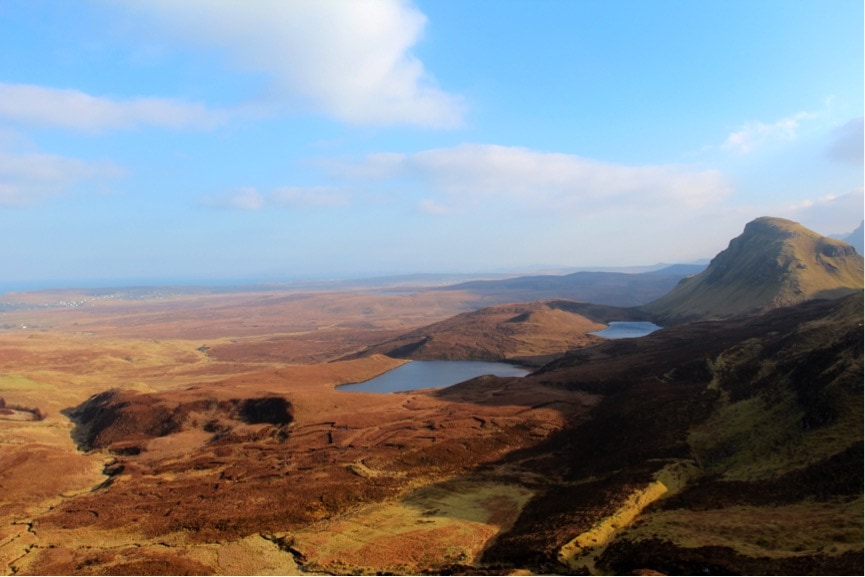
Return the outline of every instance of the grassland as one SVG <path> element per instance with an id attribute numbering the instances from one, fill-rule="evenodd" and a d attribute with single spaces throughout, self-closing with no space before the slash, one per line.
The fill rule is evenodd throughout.
<path id="1" fill-rule="evenodd" d="M 84 306 L 40 306 L 31 294 L 21 308 L 0 312 L 0 395 L 10 404 L 38 407 L 45 415 L 43 422 L 0 421 L 0 564 L 8 573 L 196 573 L 293 574 L 302 572 L 297 551 L 301 551 L 304 568 L 397 570 L 476 560 L 488 541 L 511 524 L 532 492 L 516 484 L 481 476 L 455 480 L 470 467 L 536 441 L 564 424 L 560 411 L 523 405 L 483 407 L 417 396 L 336 393 L 336 385 L 365 380 L 408 361 L 373 354 L 341 362 L 337 359 L 395 335 L 467 310 L 467 297 L 457 291 L 432 295 L 284 294 L 192 294 L 141 300 L 118 298 L 88 300 Z M 106 391 L 117 391 L 132 410 L 117 444 L 85 452 L 75 443 L 82 439 L 69 410 Z M 264 395 L 289 400 L 292 443 L 284 443 L 278 425 L 243 423 L 231 412 L 240 400 Z M 179 428 L 167 435 L 143 436 L 133 429 L 160 422 L 167 409 Z M 45 302 L 84 302 L 85 295 L 36 295 Z M 369 533 L 363 546 L 347 537 L 351 531 Z M 404 544 L 412 544 L 414 557 L 403 559 Z M 127 455 L 132 438 L 139 454 Z M 590 406 L 575 403 L 570 412 Z"/>
<path id="2" fill-rule="evenodd" d="M 212 574 L 570 572 L 621 573 L 650 569 L 668 572 L 845 573 L 862 566 L 862 298 L 810 303 L 755 317 L 671 327 L 643 339 L 594 345 L 568 332 L 597 325 L 573 314 L 576 304 L 493 307 L 482 314 L 466 313 L 471 298 L 454 290 L 432 294 L 376 295 L 320 293 L 189 294 L 144 301 L 105 299 L 77 308 L 25 307 L 0 313 L 0 396 L 10 405 L 37 407 L 46 417 L 40 421 L 0 420 L 0 564 L 7 574 Z M 368 379 L 407 361 L 379 354 L 376 345 L 433 334 L 452 346 L 464 327 L 482 354 L 527 354 L 558 359 L 523 379 L 483 377 L 443 390 L 384 395 L 338 392 L 337 385 Z"/>

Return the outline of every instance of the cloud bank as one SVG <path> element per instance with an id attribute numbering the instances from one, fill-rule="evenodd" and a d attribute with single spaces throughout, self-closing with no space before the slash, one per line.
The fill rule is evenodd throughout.
<path id="1" fill-rule="evenodd" d="M 800 112 L 771 123 L 766 123 L 758 121 L 745 123 L 740 128 L 729 134 L 722 145 L 722 149 L 736 152 L 742 154 L 747 154 L 769 143 L 777 141 L 787 141 L 794 140 L 797 136 L 797 132 L 802 121 L 817 118 L 817 113 L 805 112 Z"/>
<path id="2" fill-rule="evenodd" d="M 62 193 L 85 181 L 102 181 L 122 176 L 123 170 L 119 167 L 109 163 L 91 163 L 79 159 L 43 153 L 14 153 L 0 149 L 0 205 L 11 206 L 23 206 L 36 204 L 47 197 Z"/>
<path id="3" fill-rule="evenodd" d="M 381 181 L 389 181 L 400 189 L 420 191 L 427 195 L 421 202 L 421 209 L 426 213 L 437 214 L 470 209 L 475 206 L 512 205 L 519 209 L 555 210 L 586 214 L 613 210 L 631 212 L 663 210 L 668 207 L 698 208 L 722 199 L 733 191 L 720 172 L 712 170 L 696 170 L 686 166 L 670 165 L 630 166 L 600 162 L 575 155 L 537 151 L 525 148 L 482 144 L 464 144 L 454 147 L 428 150 L 410 154 L 372 154 L 363 162 L 351 165 L 334 165 L 330 168 L 344 178 Z"/>
<path id="4" fill-rule="evenodd" d="M 426 21 L 426 17 L 405 0 L 310 0 L 238 2 L 231 0 L 130 0 L 123 5 L 152 18 L 160 26 L 172 32 L 179 41 L 216 49 L 225 54 L 231 64 L 240 69 L 263 74 L 271 81 L 267 106 L 298 112 L 316 111 L 350 123 L 363 124 L 407 124 L 441 128 L 455 127 L 462 123 L 464 104 L 460 97 L 442 91 L 411 49 L 420 40 Z"/>
<path id="5" fill-rule="evenodd" d="M 779 216 L 790 218 L 824 235 L 838 234 L 852 231 L 858 223 L 862 220 L 865 209 L 865 190 L 860 188 L 840 194 L 831 194 L 818 198 L 804 200 L 781 209 Z"/>
<path id="6" fill-rule="evenodd" d="M 130 129 L 145 126 L 153 126 L 176 129 L 187 128 L 209 128 L 221 122 L 222 114 L 208 109 L 203 105 L 162 98 L 139 98 L 120 100 L 93 96 L 77 90 L 49 88 L 32 85 L 0 83 L 0 118 L 17 123 L 51 126 L 90 132 L 96 132 L 111 129 Z"/>
<path id="7" fill-rule="evenodd" d="M 203 204 L 215 207 L 238 209 L 246 211 L 255 211 L 271 208 L 286 208 L 307 209 L 340 207 L 349 204 L 350 200 L 348 195 L 336 189 L 322 186 L 302 187 L 296 187 L 286 186 L 277 188 L 270 192 L 263 193 L 254 187 L 245 186 L 239 188 L 228 194 L 204 199 Z"/>

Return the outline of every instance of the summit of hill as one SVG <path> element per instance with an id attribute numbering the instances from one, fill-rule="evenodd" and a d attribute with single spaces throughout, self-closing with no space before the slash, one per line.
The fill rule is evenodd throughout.
<path id="1" fill-rule="evenodd" d="M 636 310 L 577 302 L 564 299 L 498 305 L 460 314 L 445 320 L 429 325 L 369 347 L 353 357 L 360 357 L 381 354 L 391 357 L 418 360 L 467 360 L 508 361 L 533 366 L 540 366 L 571 350 L 603 342 L 602 338 L 590 333 L 606 328 L 608 322 L 618 320 L 647 320 L 646 314 Z"/>
<path id="2" fill-rule="evenodd" d="M 823 236 L 791 220 L 773 217 L 761 217 L 747 224 L 742 234 L 730 241 L 728 248 L 717 255 L 703 272 L 684 279 L 669 293 L 641 308 L 663 324 L 723 318 L 761 312 L 814 299 L 836 298 L 863 290 L 863 257 L 850 245 L 842 241 Z"/>

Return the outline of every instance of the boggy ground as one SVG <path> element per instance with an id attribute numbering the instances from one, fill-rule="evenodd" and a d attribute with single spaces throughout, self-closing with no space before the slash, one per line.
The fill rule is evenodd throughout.
<path id="1" fill-rule="evenodd" d="M 464 310 L 467 302 L 459 295 L 342 295 L 324 294 L 179 295 L 151 300 L 101 299 L 84 306 L 28 308 L 3 312 L 0 335 L 0 393 L 8 403 L 41 409 L 44 421 L 0 421 L 0 565 L 8 574 L 267 573 L 395 571 L 413 572 L 477 560 L 492 538 L 511 524 L 533 493 L 521 476 L 502 470 L 476 471 L 477 465 L 496 462 L 513 450 L 533 445 L 570 421 L 582 419 L 597 400 L 594 395 L 509 382 L 487 403 L 441 400 L 424 393 L 385 395 L 339 392 L 334 386 L 366 379 L 405 362 L 378 355 L 347 361 L 321 363 Z"/>
<path id="2" fill-rule="evenodd" d="M 201 300 L 190 315 L 207 323 L 185 325 L 178 307 L 168 315 L 129 305 L 141 327 L 125 326 L 119 310 L 75 318 L 42 311 L 52 330 L 3 333 L 0 392 L 7 402 L 42 409 L 44 421 L 1 422 L 0 560 L 8 573 L 55 574 L 493 573 L 530 572 L 624 574 L 639 571 L 685 574 L 862 573 L 862 298 L 818 301 L 756 317 L 673 327 L 641 339 L 613 342 L 569 352 L 526 379 L 479 378 L 447 389 L 384 395 L 339 392 L 334 386 L 377 374 L 404 362 L 380 355 L 326 363 L 275 362 L 298 338 L 304 358 L 347 358 L 397 331 L 396 311 L 405 306 L 418 322 L 461 304 L 454 301 L 433 310 L 389 296 L 376 303 L 324 296 L 318 326 L 291 332 L 314 314 L 294 320 L 258 317 L 264 326 L 240 328 L 227 321 L 225 338 L 214 333 L 219 319 L 242 318 L 243 297 L 210 309 Z M 353 329 L 336 320 L 341 313 L 359 324 Z M 293 311 L 283 296 L 271 300 Z"/>
<path id="3" fill-rule="evenodd" d="M 512 384 L 514 399 L 525 401 L 524 395 L 558 404 L 556 409 L 520 404 L 457 404 L 421 394 L 381 395 L 281 387 L 276 377 L 261 375 L 268 392 L 253 391 L 242 383 L 225 382 L 202 389 L 158 393 L 108 392 L 94 398 L 75 409 L 72 416 L 80 422 L 77 440 L 112 457 L 103 471 L 111 477 L 89 493 L 59 504 L 30 525 L 39 540 L 38 553 L 16 563 L 20 571 L 39 573 L 91 572 L 90 567 L 121 573 L 153 553 L 152 546 L 124 553 L 106 564 L 100 556 L 113 549 L 135 544 L 157 546 L 163 558 L 195 559 L 202 546 L 236 543 L 255 535 L 292 551 L 306 570 L 423 570 L 448 562 L 473 560 L 494 535 L 513 520 L 531 492 L 518 484 L 489 475 L 466 478 L 451 486 L 447 482 L 516 449 L 529 446 L 570 420 L 587 413 L 594 398 L 537 386 L 525 391 L 519 381 Z M 70 534 L 100 544 L 99 551 L 67 543 Z M 458 496 L 472 505 L 447 504 Z M 408 556 L 403 549 L 407 543 L 415 550 Z M 354 527 L 355 537 L 348 537 L 346 527 Z M 221 567 L 211 566 L 207 572 L 221 572 Z"/>

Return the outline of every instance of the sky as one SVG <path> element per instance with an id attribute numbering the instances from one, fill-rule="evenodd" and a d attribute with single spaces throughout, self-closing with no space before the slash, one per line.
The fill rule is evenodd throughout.
<path id="1" fill-rule="evenodd" d="M 794 220 L 824 235 L 850 233 L 863 219 L 863 5 L 860 0 L 441 0 L 78 0 L 1 0 L 0 5 L 0 286 L 93 285 L 108 282 L 323 279 L 418 273 L 489 273 L 684 262 L 712 258 L 755 217 L 775 216 Z"/>

